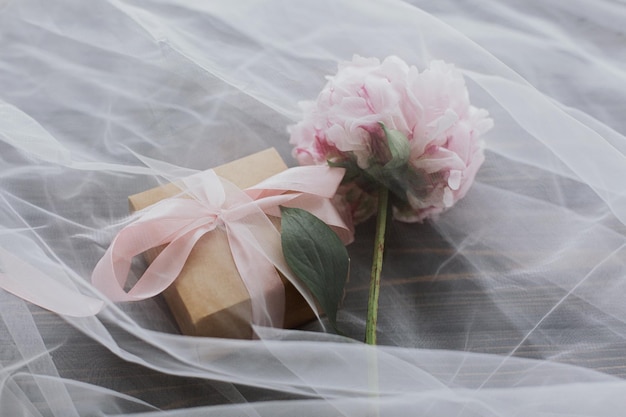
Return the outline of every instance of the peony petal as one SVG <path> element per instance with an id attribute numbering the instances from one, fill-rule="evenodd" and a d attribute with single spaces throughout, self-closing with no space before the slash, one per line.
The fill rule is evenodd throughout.
<path id="1" fill-rule="evenodd" d="M 443 134 L 446 130 L 450 129 L 459 119 L 458 113 L 449 108 L 445 110 L 444 114 L 435 120 L 428 124 L 428 127 L 432 129 L 430 132 L 429 137 L 436 138 Z"/>
<path id="2" fill-rule="evenodd" d="M 454 203 L 454 197 L 452 192 L 447 186 L 443 191 L 443 203 L 446 208 L 452 207 Z"/>
<path id="3" fill-rule="evenodd" d="M 417 170 L 422 170 L 429 174 L 441 171 L 460 170 L 464 170 L 466 166 L 463 160 L 461 160 L 457 154 L 444 148 L 439 147 L 431 153 L 426 154 L 417 159 L 411 159 L 410 164 Z"/>
<path id="4" fill-rule="evenodd" d="M 394 111 L 398 109 L 399 96 L 393 89 L 389 80 L 385 78 L 383 79 L 370 76 L 365 79 L 365 83 L 360 91 L 368 106 L 371 113 L 384 114 Z"/>
<path id="5" fill-rule="evenodd" d="M 453 190 L 457 190 L 460 188 L 462 177 L 462 171 L 458 170 L 451 170 L 449 174 L 448 180 L 448 184 L 449 188 Z"/>

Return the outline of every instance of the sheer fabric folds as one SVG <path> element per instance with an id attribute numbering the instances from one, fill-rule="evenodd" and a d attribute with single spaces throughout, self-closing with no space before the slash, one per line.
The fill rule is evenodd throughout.
<path id="1" fill-rule="evenodd" d="M 482 2 L 438 1 L 270 1 L 100 0 L 0 1 L 0 277 L 4 286 L 45 289 L 47 296 L 37 300 L 41 306 L 56 298 L 85 306 L 79 317 L 53 314 L 6 291 L 0 291 L 0 405 L 3 415 L 52 416 L 112 415 L 319 416 L 466 416 L 623 415 L 626 401 L 626 247 L 626 83 L 626 4 L 621 1 L 486 1 Z M 117 232 L 130 221 L 126 196 L 269 147 L 277 148 L 289 165 L 294 165 L 286 128 L 300 117 L 299 101 L 313 99 L 339 62 L 355 55 L 383 57 L 394 54 L 423 69 L 433 58 L 453 63 L 463 71 L 474 105 L 488 109 L 496 124 L 485 138 L 487 158 L 469 195 L 435 221 L 422 224 L 392 224 L 383 274 L 378 348 L 362 345 L 373 224 L 360 225 L 351 246 L 352 276 L 338 322 L 349 338 L 325 333 L 318 324 L 292 331 L 259 328 L 260 339 L 248 341 L 180 336 L 164 302 L 159 297 L 136 303 L 112 304 L 89 284 L 91 272 Z M 137 258 L 130 274 L 139 277 L 146 266 Z"/>

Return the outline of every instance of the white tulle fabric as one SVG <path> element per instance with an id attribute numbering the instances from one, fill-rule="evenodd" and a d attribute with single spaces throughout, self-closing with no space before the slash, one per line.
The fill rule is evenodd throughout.
<path id="1" fill-rule="evenodd" d="M 48 1 L 0 1 L 0 254 L 2 274 L 23 285 L 42 278 L 90 300 L 101 298 L 89 283 L 91 271 L 117 231 L 128 221 L 126 196 L 274 145 L 293 166 L 286 127 L 300 119 L 298 101 L 313 99 L 338 63 L 355 55 L 383 57 L 394 54 L 423 69 L 433 58 L 455 63 L 465 76 L 474 105 L 488 109 L 496 124 L 485 138 L 487 159 L 470 194 L 431 225 L 447 242 L 449 250 L 387 259 L 385 274 L 431 271 L 433 284 L 442 286 L 435 306 L 423 306 L 393 286 L 382 288 L 387 307 L 381 314 L 381 347 L 370 347 L 350 339 L 318 332 L 259 329 L 260 340 L 244 341 L 179 336 L 166 308 L 158 299 L 130 305 L 106 303 L 100 314 L 70 317 L 58 322 L 41 320 L 41 310 L 7 292 L 0 291 L 0 405 L 3 415 L 65 416 L 155 413 L 159 406 L 133 396 L 131 390 L 107 386 L 105 374 L 79 381 L 59 370 L 92 366 L 93 354 L 57 335 L 74 328 L 117 358 L 166 374 L 213 382 L 227 402 L 190 409 L 162 411 L 158 415 L 247 416 L 410 416 L 533 416 L 556 415 L 621 416 L 626 408 L 626 383 L 622 380 L 626 342 L 626 41 L 626 4 L 621 1 L 449 1 L 324 1 L 296 2 L 239 0 L 231 2 L 170 0 Z M 365 297 L 358 290 L 339 315 L 340 325 L 355 339 L 362 335 Z M 367 255 L 354 254 L 353 281 L 366 282 Z M 399 242 L 420 240 L 411 226 L 393 226 Z M 452 278 L 471 275 L 472 282 Z M 468 300 L 459 311 L 459 296 Z"/>

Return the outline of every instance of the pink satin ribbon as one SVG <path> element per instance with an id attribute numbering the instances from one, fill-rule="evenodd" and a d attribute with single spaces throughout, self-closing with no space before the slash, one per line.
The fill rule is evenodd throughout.
<path id="1" fill-rule="evenodd" d="M 251 298 L 253 324 L 278 327 L 283 325 L 284 309 L 284 290 L 277 269 L 306 296 L 306 291 L 292 274 L 282 255 L 280 235 L 266 215 L 280 216 L 280 206 L 303 208 L 317 216 L 335 230 L 344 243 L 349 243 L 353 237 L 330 201 L 343 177 L 344 169 L 324 166 L 308 166 L 288 169 L 244 191 L 218 176 L 211 170 L 197 174 L 183 180 L 185 192 L 193 198 L 168 198 L 139 212 L 139 218 L 120 231 L 94 270 L 92 280 L 93 285 L 113 301 L 135 301 L 155 296 L 167 288 L 179 275 L 193 247 L 202 236 L 220 227 L 225 229 L 234 261 Z M 145 250 L 166 245 L 131 290 L 124 290 L 133 257 L 142 254 Z"/>
<path id="2" fill-rule="evenodd" d="M 88 317 L 97 314 L 102 308 L 104 304 L 102 300 L 82 294 L 72 284 L 68 276 L 64 274 L 60 268 L 53 274 L 45 273 L 17 256 L 0 247 L 0 288 L 34 304 L 62 315 L 77 317 Z"/>

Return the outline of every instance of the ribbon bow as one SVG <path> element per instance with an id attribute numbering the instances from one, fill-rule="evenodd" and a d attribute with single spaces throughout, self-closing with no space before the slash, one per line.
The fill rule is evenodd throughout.
<path id="1" fill-rule="evenodd" d="M 303 208 L 317 216 L 335 230 L 344 243 L 352 241 L 352 235 L 330 201 L 343 177 L 344 169 L 325 166 L 306 166 L 288 169 L 252 187 L 242 190 L 210 170 L 183 179 L 185 190 L 192 198 L 171 198 L 163 200 L 139 212 L 139 218 L 121 230 L 93 271 L 92 282 L 99 290 L 113 301 L 135 301 L 155 296 L 167 288 L 179 275 L 192 249 L 201 237 L 217 228 L 225 229 L 235 265 L 251 297 L 253 324 L 280 327 L 284 316 L 284 290 L 277 269 L 301 292 L 310 305 L 314 304 L 308 292 L 291 273 L 282 255 L 280 234 L 266 215 L 280 216 L 280 206 Z M 124 290 L 133 257 L 152 248 L 167 245 L 128 293 Z"/>

